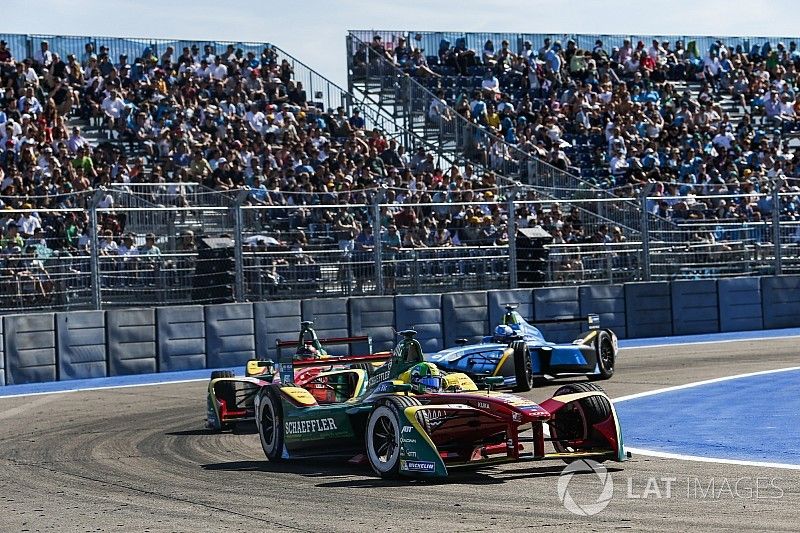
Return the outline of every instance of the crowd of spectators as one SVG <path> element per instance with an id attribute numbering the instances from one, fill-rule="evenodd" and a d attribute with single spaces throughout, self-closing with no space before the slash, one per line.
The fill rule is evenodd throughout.
<path id="1" fill-rule="evenodd" d="M 526 42 L 517 51 L 508 41 L 484 43 L 483 49 L 469 49 L 463 37 L 453 43 L 443 39 L 436 55 L 428 55 L 405 36 L 386 44 L 377 34 L 370 43 L 360 45 L 352 60 L 356 70 L 368 61 L 391 62 L 431 90 L 428 118 L 432 125 L 448 124 L 460 117 L 478 125 L 476 139 L 487 162 L 529 154 L 580 177 L 583 181 L 624 197 L 640 194 L 647 183 L 655 184 L 652 194 L 665 199 L 651 202 L 650 211 L 677 221 L 730 219 L 755 222 L 771 215 L 772 200 L 758 197 L 778 187 L 783 193 L 800 193 L 797 181 L 800 165 L 796 144 L 790 144 L 800 130 L 798 80 L 800 53 L 796 42 L 763 43 L 747 49 L 716 41 L 706 50 L 700 50 L 695 41 L 595 41 L 591 48 L 580 48 L 573 39 Z M 782 206 L 783 217 L 794 219 L 798 199 L 793 194 Z M 694 197 L 742 194 L 737 198 L 698 198 Z"/>
<path id="2" fill-rule="evenodd" d="M 114 208 L 120 184 L 136 191 L 135 184 L 165 184 L 157 203 L 188 208 L 198 190 L 233 198 L 238 190 L 248 190 L 246 203 L 277 208 L 261 212 L 259 229 L 293 253 L 290 263 L 314 263 L 308 249 L 331 247 L 350 257 L 373 246 L 365 235 L 377 234 L 386 240 L 385 257 L 396 258 L 401 249 L 437 247 L 490 246 L 507 244 L 507 217 L 497 176 L 468 166 L 440 166 L 433 154 L 424 149 L 404 146 L 368 124 L 358 108 L 325 108 L 296 80 L 291 63 L 270 46 L 257 53 L 230 46 L 194 45 L 179 49 L 145 47 L 137 57 L 111 57 L 108 48 L 87 43 L 83 50 L 53 51 L 45 40 L 33 57 L 23 57 L 0 41 L 0 201 L 9 214 L 0 223 L 5 243 L 17 224 L 23 242 L 18 246 L 3 246 L 4 254 L 15 261 L 30 253 L 31 261 L 57 255 L 85 255 L 97 231 L 99 253 L 116 272 L 134 255 L 147 254 L 148 240 L 129 232 L 124 211 L 101 213 L 97 228 L 91 228 L 86 206 L 97 189 L 106 188 L 99 207 Z M 380 190 L 383 202 L 398 206 L 384 208 L 378 221 L 367 207 Z M 467 205 L 443 207 L 405 205 L 461 202 Z M 253 250 L 264 250 L 265 242 L 251 240 Z M 531 218 L 544 215 L 546 208 L 525 215 Z M 25 244 L 37 234 L 35 250 Z M 155 237 L 162 246 L 168 242 L 159 234 Z"/>

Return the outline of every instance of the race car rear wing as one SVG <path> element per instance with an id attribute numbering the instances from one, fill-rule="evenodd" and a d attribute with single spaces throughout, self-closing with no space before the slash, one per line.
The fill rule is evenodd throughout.
<path id="1" fill-rule="evenodd" d="M 316 339 L 322 346 L 343 345 L 347 345 L 352 350 L 354 344 L 360 344 L 360 348 L 365 348 L 365 352 L 372 353 L 372 338 L 369 336 L 353 336 L 351 337 L 336 337 Z M 297 340 L 283 341 L 279 339 L 275 343 L 276 348 L 277 358 L 278 362 L 284 362 L 284 355 L 283 353 L 286 348 L 293 348 L 297 350 L 299 343 Z M 308 347 L 314 343 L 314 339 L 304 339 L 303 344 Z M 290 355 L 294 356 L 295 352 Z M 288 357 L 285 361 L 288 362 Z"/>
<path id="2" fill-rule="evenodd" d="M 278 372 L 282 381 L 286 383 L 294 381 L 294 371 L 298 368 L 323 367 L 348 367 L 352 365 L 363 364 L 369 365 L 373 363 L 382 363 L 392 359 L 392 353 L 388 351 L 365 355 L 333 356 L 321 358 L 295 360 L 278 363 Z"/>
<path id="3" fill-rule="evenodd" d="M 590 330 L 599 329 L 600 327 L 600 322 L 599 315 L 595 314 L 589 314 L 584 317 L 573 317 L 559 318 L 540 320 L 529 320 L 528 322 L 535 325 L 546 324 L 566 323 L 587 322 Z"/>
<path id="4" fill-rule="evenodd" d="M 584 317 L 560 317 L 556 318 L 539 320 L 529 319 L 524 320 L 530 324 L 535 325 L 563 323 L 587 322 L 590 330 L 596 329 L 600 329 L 600 322 L 599 315 L 595 314 L 589 314 Z M 513 315 L 520 316 L 516 311 L 518 304 L 508 303 L 503 305 L 506 311 L 504 319 L 505 324 L 505 318 Z"/>

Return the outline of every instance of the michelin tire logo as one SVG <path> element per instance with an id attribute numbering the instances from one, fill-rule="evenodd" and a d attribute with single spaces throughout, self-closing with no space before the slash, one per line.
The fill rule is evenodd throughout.
<path id="1" fill-rule="evenodd" d="M 401 470 L 404 470 L 414 472 L 435 472 L 435 463 L 431 461 L 414 461 L 402 460 L 401 463 Z"/>

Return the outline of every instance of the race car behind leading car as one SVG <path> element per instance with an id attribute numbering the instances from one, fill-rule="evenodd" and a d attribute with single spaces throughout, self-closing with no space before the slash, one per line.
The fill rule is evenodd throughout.
<path id="1" fill-rule="evenodd" d="M 234 372 L 227 370 L 213 371 L 207 390 L 207 405 L 206 426 L 210 429 L 217 431 L 233 428 L 237 423 L 254 421 L 254 398 L 259 389 L 269 383 L 282 381 L 287 382 L 305 383 L 324 371 L 334 369 L 341 365 L 341 357 L 329 355 L 328 350 L 331 346 L 348 345 L 348 351 L 352 351 L 354 346 L 365 346 L 368 354 L 371 352 L 372 340 L 367 336 L 357 336 L 342 338 L 319 338 L 313 328 L 313 322 L 303 321 L 297 341 L 276 341 L 277 363 L 268 359 L 247 361 L 244 376 L 236 376 Z M 389 352 L 372 357 L 362 358 L 359 363 L 364 369 L 375 363 L 379 364 L 388 358 Z M 330 388 L 320 388 L 313 393 L 322 398 L 336 393 Z M 302 365 L 306 361 L 320 361 L 322 365 Z"/>
<path id="2" fill-rule="evenodd" d="M 591 380 L 609 379 L 613 374 L 618 347 L 616 335 L 609 329 L 600 328 L 598 315 L 591 314 L 584 318 L 565 318 L 539 321 L 539 324 L 587 321 L 589 330 L 579 335 L 571 344 L 558 344 L 546 341 L 540 330 L 520 316 L 515 305 L 507 304 L 501 323 L 495 329 L 493 335 L 484 337 L 481 343 L 467 344 L 464 339 L 458 345 L 427 356 L 427 360 L 448 371 L 465 373 L 481 386 L 487 377 L 503 377 L 503 386 L 519 391 L 528 391 L 539 382 L 562 377 L 586 376 Z"/>

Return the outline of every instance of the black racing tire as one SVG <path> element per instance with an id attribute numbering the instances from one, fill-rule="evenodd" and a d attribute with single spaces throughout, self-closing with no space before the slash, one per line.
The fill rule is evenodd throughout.
<path id="1" fill-rule="evenodd" d="M 376 406 L 370 414 L 367 421 L 365 432 L 365 441 L 366 455 L 371 467 L 382 479 L 394 479 L 400 477 L 400 439 L 403 411 L 408 407 L 422 405 L 417 399 L 410 396 L 399 395 L 388 397 Z M 431 428 L 425 412 L 419 414 L 418 420 L 427 433 Z"/>
<path id="2" fill-rule="evenodd" d="M 236 385 L 232 382 L 224 381 L 215 384 L 215 394 L 217 398 L 224 401 L 227 407 L 231 409 L 236 408 Z M 227 370 L 223 370 L 221 371 L 214 371 L 210 374 L 212 380 L 220 378 L 231 378 L 235 377 L 234 372 Z M 220 430 L 229 429 L 235 425 L 234 423 L 228 422 L 221 425 Z"/>
<path id="3" fill-rule="evenodd" d="M 272 386 L 265 386 L 259 392 L 259 407 L 256 417 L 259 437 L 263 450 L 269 461 L 276 462 L 283 460 L 284 438 L 284 430 L 282 406 L 277 393 Z"/>
<path id="4" fill-rule="evenodd" d="M 611 335 L 605 331 L 600 331 L 595 342 L 598 366 L 600 373 L 588 376 L 590 381 L 603 380 L 609 379 L 613 376 L 615 367 L 615 360 L 616 354 L 614 348 L 614 344 Z"/>
<path id="5" fill-rule="evenodd" d="M 556 412 L 550 422 L 550 432 L 555 450 L 560 453 L 575 451 L 568 443 L 573 440 L 589 440 L 591 436 L 592 425 L 605 420 L 611 415 L 611 404 L 607 398 L 593 396 L 568 403 Z M 601 387 L 593 383 L 571 383 L 559 387 L 553 395 L 554 396 L 596 391 L 605 392 Z M 569 463 L 573 460 L 565 457 L 564 462 Z"/>
<path id="6" fill-rule="evenodd" d="M 530 351 L 527 345 L 524 341 L 518 340 L 512 342 L 509 346 L 513 351 L 514 370 L 516 379 L 515 392 L 525 392 L 529 391 L 533 388 L 535 381 L 532 368 L 532 361 Z"/>

